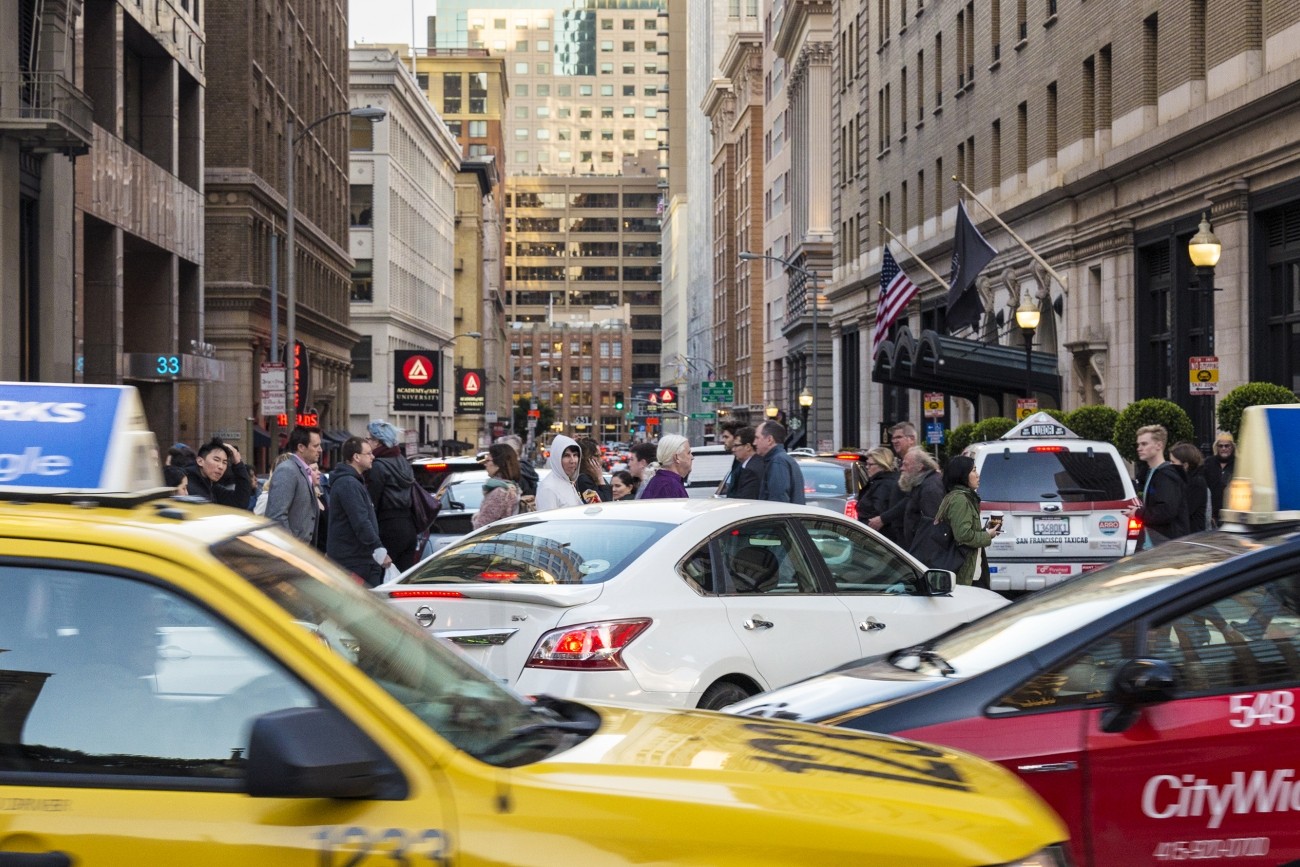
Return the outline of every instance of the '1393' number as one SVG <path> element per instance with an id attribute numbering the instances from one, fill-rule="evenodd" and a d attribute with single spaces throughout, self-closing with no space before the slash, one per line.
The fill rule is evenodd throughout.
<path id="1" fill-rule="evenodd" d="M 451 863 L 447 836 L 439 829 L 408 830 L 396 828 L 370 829 L 353 826 L 322 828 L 315 836 L 320 842 L 320 867 L 360 867 L 372 863 L 411 865 L 435 864 L 445 867 Z"/>
<path id="2" fill-rule="evenodd" d="M 1239 728 L 1245 728 L 1257 725 L 1286 725 L 1295 720 L 1294 694 L 1288 691 L 1273 691 L 1254 694 L 1234 695 L 1230 697 L 1230 725 Z"/>

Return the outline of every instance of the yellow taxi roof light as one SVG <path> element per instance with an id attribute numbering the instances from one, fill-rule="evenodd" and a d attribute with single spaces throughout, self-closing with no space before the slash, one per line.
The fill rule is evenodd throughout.
<path id="1" fill-rule="evenodd" d="M 1234 476 L 1227 490 L 1222 517 L 1225 524 L 1260 525 L 1300 520 L 1300 457 L 1293 445 L 1300 439 L 1300 405 L 1260 405 L 1246 408 L 1243 412 Z"/>
<path id="2" fill-rule="evenodd" d="M 0 495 L 140 494 L 164 488 L 156 439 L 148 426 L 139 394 L 132 386 L 7 382 L 0 382 Z"/>

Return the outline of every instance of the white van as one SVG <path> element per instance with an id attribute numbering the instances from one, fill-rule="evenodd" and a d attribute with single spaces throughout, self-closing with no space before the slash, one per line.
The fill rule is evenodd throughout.
<path id="1" fill-rule="evenodd" d="M 973 444 L 964 453 L 974 458 L 980 475 L 981 514 L 986 523 L 993 514 L 1003 515 L 1003 531 L 985 551 L 989 563 L 991 590 L 1016 593 L 1041 589 L 1076 575 L 1092 571 L 1135 551 L 1142 522 L 1127 517 L 1122 510 L 1139 503 L 1127 467 L 1114 446 L 1108 443 L 1083 439 L 1044 412 L 1030 416 L 998 440 Z"/>

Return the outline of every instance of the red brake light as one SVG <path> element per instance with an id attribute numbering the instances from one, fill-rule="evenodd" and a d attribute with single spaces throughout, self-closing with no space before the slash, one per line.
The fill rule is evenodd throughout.
<path id="1" fill-rule="evenodd" d="M 858 510 L 856 500 L 850 497 L 846 501 L 844 509 L 844 513 L 846 517 L 857 520 L 858 516 Z"/>
<path id="2" fill-rule="evenodd" d="M 393 599 L 436 598 L 465 598 L 461 592 L 452 590 L 412 589 L 406 590 L 396 590 L 388 592 L 388 598 Z"/>
<path id="3" fill-rule="evenodd" d="M 447 463 L 430 463 L 422 465 L 424 469 L 432 471 L 449 469 Z"/>
<path id="4" fill-rule="evenodd" d="M 842 453 L 836 455 L 836 459 L 847 461 L 857 461 L 861 458 L 857 453 Z"/>
<path id="5" fill-rule="evenodd" d="M 586 670 L 614 670 L 626 668 L 620 656 L 625 647 L 652 623 L 650 618 L 609 621 L 553 630 L 543 635 L 530 655 L 525 667 L 536 668 Z"/>
<path id="6" fill-rule="evenodd" d="M 1044 445 L 1040 446 L 1032 446 L 1026 451 L 1033 452 L 1044 452 L 1053 453 L 1068 452 L 1069 448 L 1062 446 L 1051 446 Z"/>
<path id="7" fill-rule="evenodd" d="M 1131 539 L 1135 538 L 1143 530 L 1144 522 L 1136 516 L 1131 516 L 1128 520 L 1127 536 Z"/>

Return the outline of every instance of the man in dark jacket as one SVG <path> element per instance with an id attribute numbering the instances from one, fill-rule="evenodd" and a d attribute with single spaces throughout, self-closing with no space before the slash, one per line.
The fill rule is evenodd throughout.
<path id="1" fill-rule="evenodd" d="M 412 467 L 397 445 L 398 431 L 390 424 L 381 420 L 373 420 L 366 429 L 377 444 L 374 449 L 375 458 L 366 479 L 366 485 L 376 512 L 380 538 L 400 571 L 405 571 L 418 560 L 417 541 L 418 533 L 412 509 L 412 487 L 416 484 Z"/>
<path id="2" fill-rule="evenodd" d="M 372 466 L 374 459 L 372 446 L 358 437 L 350 437 L 342 446 L 341 461 L 331 472 L 331 503 L 328 515 L 327 555 L 371 586 L 382 583 L 384 571 L 393 561 L 381 541 L 374 507 L 362 477 Z"/>
<path id="3" fill-rule="evenodd" d="M 783 444 L 788 434 L 783 425 L 771 420 L 765 420 L 756 428 L 755 447 L 764 460 L 765 466 L 758 498 L 769 501 L 805 504 L 804 480 L 799 465 L 785 450 Z"/>
<path id="4" fill-rule="evenodd" d="M 251 479 L 249 469 L 235 447 L 224 444 L 221 439 L 215 438 L 199 447 L 195 464 L 183 468 L 188 481 L 187 495 L 194 497 L 200 497 L 216 504 L 248 510 L 251 493 Z"/>
<path id="5" fill-rule="evenodd" d="M 1203 473 L 1209 492 L 1211 503 L 1211 517 L 1217 521 L 1223 504 L 1223 495 L 1235 472 L 1235 443 L 1230 433 L 1222 432 L 1215 439 L 1213 452 L 1205 462 Z"/>
<path id="6" fill-rule="evenodd" d="M 726 498 L 758 499 L 765 470 L 765 461 L 757 452 L 755 443 L 756 431 L 752 426 L 742 426 L 734 431 L 731 448 L 737 466 L 728 489 L 725 494 Z"/>
<path id="7" fill-rule="evenodd" d="M 1182 473 L 1165 459 L 1167 432 L 1163 426 L 1151 425 L 1138 428 L 1136 446 L 1138 460 L 1147 468 L 1142 493 L 1142 505 L 1125 510 L 1126 515 L 1139 517 L 1143 522 L 1145 530 L 1143 548 L 1147 548 L 1189 533 L 1189 520 L 1185 490 L 1185 482 Z"/>
<path id="8" fill-rule="evenodd" d="M 933 522 L 946 493 L 938 461 L 922 447 L 914 446 L 907 451 L 903 460 L 899 486 L 905 497 L 901 544 L 909 548 L 922 522 Z"/>

